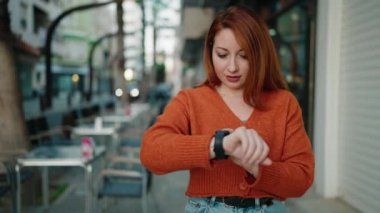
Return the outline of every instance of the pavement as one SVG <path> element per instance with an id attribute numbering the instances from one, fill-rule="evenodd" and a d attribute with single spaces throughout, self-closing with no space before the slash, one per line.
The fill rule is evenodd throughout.
<path id="1" fill-rule="evenodd" d="M 188 198 L 184 195 L 188 179 L 188 171 L 182 171 L 176 172 L 162 176 L 154 176 L 151 190 L 148 195 L 147 199 L 148 207 L 148 213 L 177 213 L 184 212 L 184 207 Z M 332 213 L 355 213 L 359 212 L 351 207 L 347 204 L 337 199 L 324 199 L 316 194 L 312 187 L 303 197 L 295 199 L 288 199 L 286 202 L 289 208 L 289 212 L 293 213 L 317 213 L 321 212 Z M 72 169 L 68 172 L 66 177 L 59 181 L 68 181 L 72 184 L 61 197 L 51 205 L 50 212 L 59 213 L 82 213 L 84 208 L 84 200 L 82 171 L 78 169 Z M 119 198 L 107 202 L 103 211 L 100 210 L 99 203 L 97 202 L 97 212 L 114 213 L 130 212 L 131 213 L 142 213 L 141 200 L 137 198 Z M 23 212 L 32 213 L 38 213 L 43 211 L 38 207 L 24 207 Z"/>
<path id="2" fill-rule="evenodd" d="M 183 212 L 188 198 L 184 195 L 188 181 L 188 171 L 180 171 L 161 176 L 154 176 L 153 179 L 152 187 L 147 197 L 147 205 L 148 213 L 178 213 Z M 83 170 L 79 168 L 70 168 L 58 171 L 60 175 L 50 182 L 55 183 L 69 183 L 69 187 L 65 191 L 59 198 L 52 203 L 48 212 L 61 213 L 83 213 L 85 200 Z M 316 194 L 313 186 L 305 195 L 300 198 L 294 199 L 289 199 L 286 201 L 290 213 L 315 213 L 319 212 L 336 213 L 355 213 L 360 212 L 338 199 L 324 199 L 320 196 Z M 141 200 L 138 198 L 121 198 L 117 199 L 113 199 L 103 204 L 104 209 L 101 211 L 99 200 L 96 203 L 96 207 L 94 212 L 119 213 L 125 212 L 134 213 L 142 212 Z M 144 131 L 138 128 L 129 128 L 130 132 L 123 132 L 121 135 L 122 137 L 134 135 L 135 136 L 141 136 Z M 38 206 L 25 206 L 24 204 L 22 211 L 28 213 L 38 213 L 45 211 Z M 95 174 L 99 172 L 103 164 L 94 165 Z M 0 212 L 10 212 L 12 211 L 2 208 L 0 204 Z"/>

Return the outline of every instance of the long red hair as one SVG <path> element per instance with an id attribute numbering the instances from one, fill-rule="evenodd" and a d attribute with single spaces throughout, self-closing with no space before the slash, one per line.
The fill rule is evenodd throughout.
<path id="1" fill-rule="evenodd" d="M 260 92 L 281 89 L 288 89 L 281 72 L 276 52 L 266 24 L 263 20 L 256 15 L 253 11 L 245 7 L 239 6 L 233 6 L 219 13 L 218 14 L 212 23 L 205 39 L 203 59 L 207 78 L 204 84 L 212 86 L 219 86 L 221 83 L 215 72 L 212 60 L 212 53 L 215 37 L 220 30 L 228 28 L 233 31 L 237 41 L 245 52 L 250 68 L 244 87 L 244 101 L 248 104 L 259 109 L 263 107 L 260 98 Z"/>

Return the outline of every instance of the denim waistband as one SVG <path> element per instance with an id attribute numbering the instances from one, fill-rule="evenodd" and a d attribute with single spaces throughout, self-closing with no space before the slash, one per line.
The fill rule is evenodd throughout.
<path id="1" fill-rule="evenodd" d="M 256 207 L 260 207 L 264 205 L 269 206 L 271 206 L 273 203 L 273 198 L 268 197 L 260 198 L 246 198 L 235 196 L 229 196 L 225 197 L 215 197 L 215 202 L 218 202 L 226 204 L 226 205 L 241 208 Z M 211 196 L 210 200 L 212 198 Z"/>

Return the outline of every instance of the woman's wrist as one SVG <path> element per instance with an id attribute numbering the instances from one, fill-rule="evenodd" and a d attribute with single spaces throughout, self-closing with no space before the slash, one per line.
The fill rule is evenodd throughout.
<path id="1" fill-rule="evenodd" d="M 210 160 L 215 158 L 214 146 L 215 142 L 215 138 L 213 137 L 211 140 L 209 148 L 209 152 Z"/>

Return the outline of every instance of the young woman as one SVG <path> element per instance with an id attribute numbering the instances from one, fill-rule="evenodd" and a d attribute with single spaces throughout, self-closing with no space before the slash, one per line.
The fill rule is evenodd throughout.
<path id="1" fill-rule="evenodd" d="M 195 88 L 181 91 L 168 105 L 155 124 L 144 135 L 141 153 L 142 163 L 150 170 L 157 174 L 163 174 L 179 170 L 190 170 L 190 180 L 186 194 L 189 198 L 185 211 L 190 212 L 231 212 L 288 212 L 283 201 L 287 198 L 301 196 L 312 185 L 314 173 L 314 158 L 310 142 L 303 125 L 301 109 L 295 97 L 288 91 L 280 70 L 274 47 L 264 22 L 249 9 L 235 6 L 219 13 L 212 24 L 205 39 L 204 60 L 207 79 L 203 84 Z"/>

